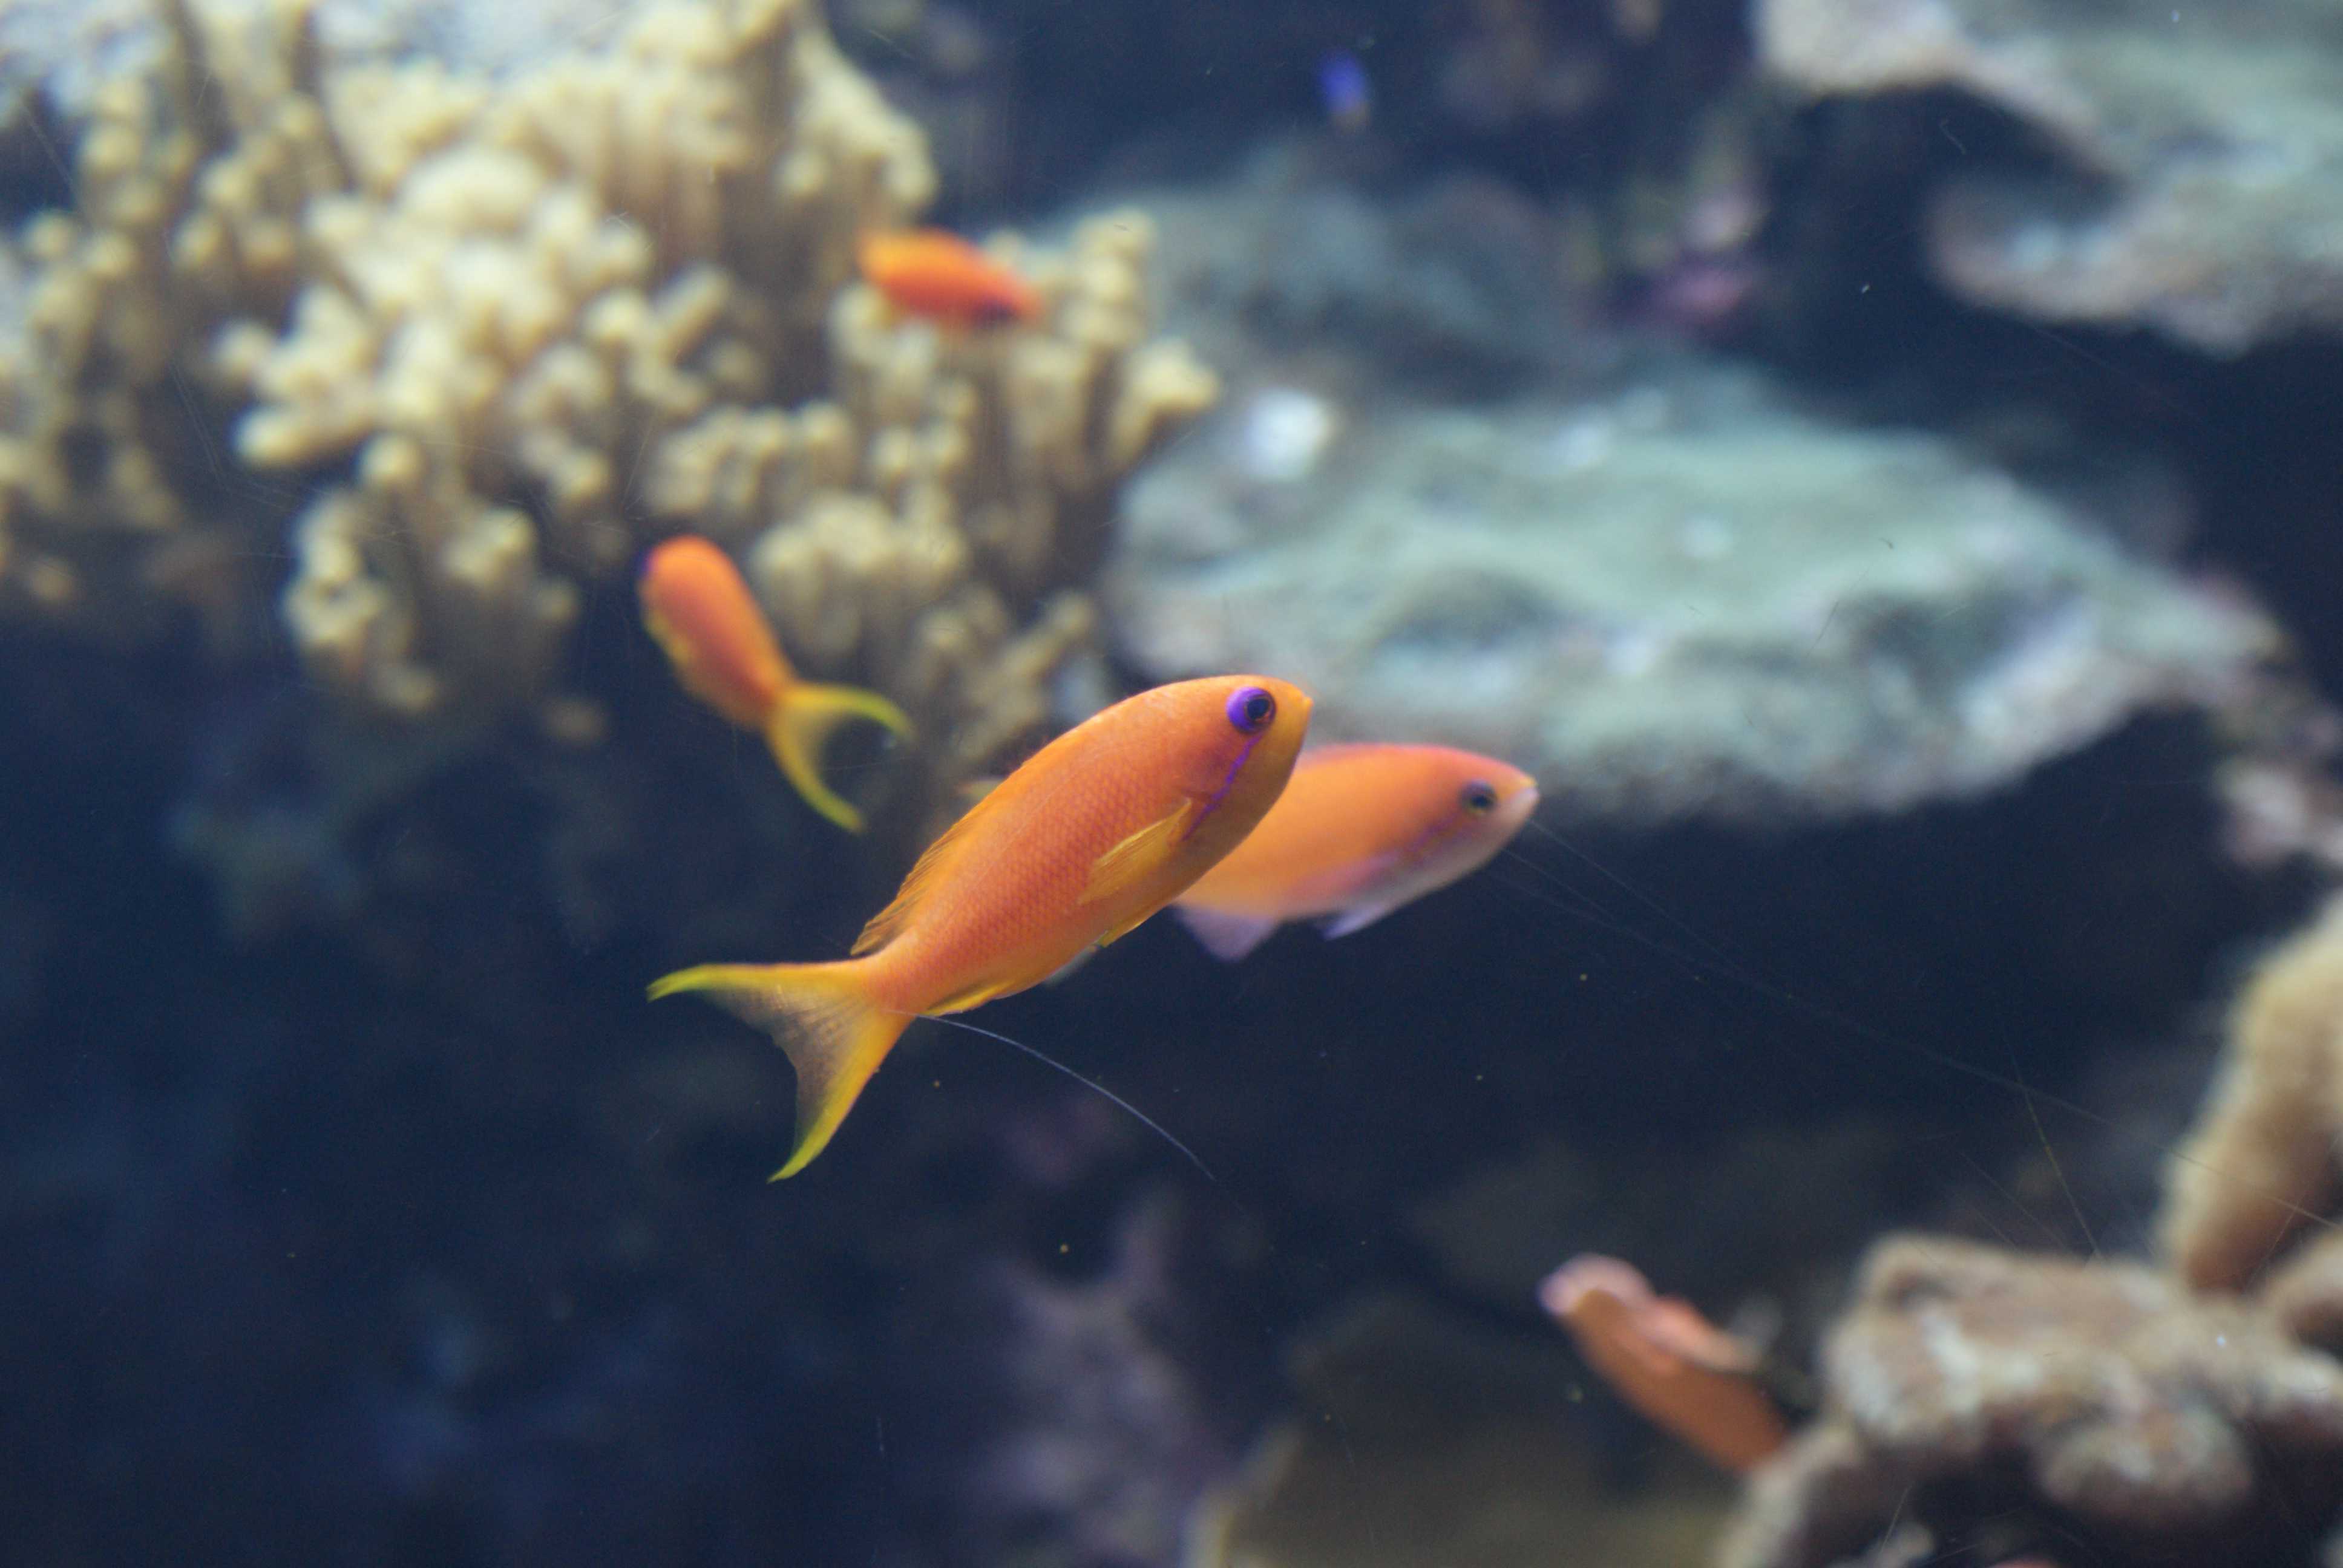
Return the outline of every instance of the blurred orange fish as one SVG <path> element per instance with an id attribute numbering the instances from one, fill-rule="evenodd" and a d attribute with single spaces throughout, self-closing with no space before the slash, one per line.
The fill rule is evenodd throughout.
<path id="1" fill-rule="evenodd" d="M 881 695 L 858 688 L 813 684 L 798 679 L 738 569 L 721 549 L 703 537 L 686 535 L 669 539 L 649 552 L 642 568 L 639 590 L 647 628 L 669 657 L 683 688 L 733 722 L 763 734 L 782 771 L 805 799 L 824 816 L 850 831 L 861 830 L 861 814 L 822 782 L 819 766 L 825 739 L 839 722 L 863 718 L 906 737 L 912 728 L 901 710 Z"/>
<path id="2" fill-rule="evenodd" d="M 1208 949 L 1226 960 L 1244 957 L 1283 922 L 1318 917 L 1330 939 L 1359 930 L 1407 902 L 1456 880 L 1490 860 L 1526 823 L 1539 801 L 1535 781 L 1517 768 L 1467 751 L 1422 745 L 1358 744 L 1316 748 L 1301 757 L 1288 789 L 1255 832 L 1179 899 L 1176 911 Z"/>
<path id="3" fill-rule="evenodd" d="M 1234 676 L 1181 682 L 1150 690 L 1111 707 L 1047 745 L 973 807 L 921 856 L 893 900 L 866 925 L 846 961 L 796 965 L 704 965 L 666 976 L 649 988 L 652 999 L 696 990 L 774 1034 L 797 1070 L 797 1141 L 776 1180 L 799 1171 L 823 1150 L 867 1081 L 914 1016 L 959 1012 L 1040 982 L 1091 947 L 1111 942 L 1166 904 L 1252 831 L 1284 788 L 1307 728 L 1311 700 L 1294 687 L 1263 677 Z"/>
<path id="4" fill-rule="evenodd" d="M 1032 286 L 1008 266 L 955 234 L 932 228 L 863 235 L 857 247 L 861 275 L 899 311 L 959 328 L 1033 320 L 1041 314 L 1041 301 Z"/>
<path id="5" fill-rule="evenodd" d="M 1757 1354 L 1678 1298 L 1657 1296 L 1639 1271 L 1615 1259 L 1583 1253 L 1546 1277 L 1538 1287 L 1541 1305 L 1570 1332 L 1586 1360 L 1632 1406 L 1726 1470 L 1745 1473 L 1784 1446 L 1789 1435 L 1780 1412 L 1756 1382 Z"/>

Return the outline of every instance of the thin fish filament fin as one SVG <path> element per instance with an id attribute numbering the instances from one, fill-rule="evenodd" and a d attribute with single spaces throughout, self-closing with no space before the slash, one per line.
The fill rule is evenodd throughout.
<path id="1" fill-rule="evenodd" d="M 1161 865 L 1186 835 L 1189 823 L 1201 807 L 1193 799 L 1184 799 L 1163 817 L 1125 838 L 1093 861 L 1080 903 L 1087 904 L 1108 899 L 1129 888 Z M 1100 939 L 1099 945 L 1103 946 L 1140 922 L 1136 920 Z"/>
<path id="2" fill-rule="evenodd" d="M 769 1031 L 790 1060 L 797 1080 L 797 1133 L 789 1157 L 772 1179 L 777 1181 L 796 1174 L 822 1151 L 912 1015 L 880 1009 L 869 995 L 852 964 L 809 965 L 703 965 L 663 977 L 649 988 L 652 1000 L 685 991 L 701 991 L 742 1020 Z"/>
<path id="3" fill-rule="evenodd" d="M 894 703 L 880 694 L 855 687 L 798 683 L 786 689 L 767 727 L 768 742 L 782 771 L 805 799 L 829 819 L 850 831 L 860 831 L 864 822 L 859 809 L 830 789 L 819 768 L 824 747 L 831 732 L 842 722 L 858 719 L 880 724 L 901 738 L 912 734 L 910 720 Z"/>

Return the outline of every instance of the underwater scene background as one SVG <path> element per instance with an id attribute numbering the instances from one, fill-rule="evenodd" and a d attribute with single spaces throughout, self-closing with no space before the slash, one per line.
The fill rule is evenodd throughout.
<path id="1" fill-rule="evenodd" d="M 2343 1562 L 2343 15 L 2323 0 L 12 0 L 0 5 L 0 1562 L 1005 1565 L 1004 1568 L 2013 1567 Z M 916 1021 L 812 1161 L 777 1185 L 798 1112 L 791 1057 L 717 1007 L 645 999 L 671 972 L 842 959 L 954 819 L 999 824 L 1036 797 L 1037 769 L 1174 811 L 1171 834 L 1080 852 L 1071 810 L 1041 809 L 953 900 L 1058 868 L 1071 918 L 1247 799 L 1252 744 L 1192 787 L 1162 729 L 1085 752 L 1073 727 L 1144 689 L 1207 676 L 1273 678 L 1306 693 L 1310 739 L 1487 754 L 1463 799 L 1515 835 L 1477 866 L 1289 908 L 1363 930 L 1261 936 L 1186 910 L 1149 920 L 1052 984 L 938 980 L 899 1015 L 996 997 L 970 1029 Z M 644 568 L 683 536 L 713 545 L 687 614 Z M 855 722 L 779 737 L 831 686 Z M 1363 834 L 1397 798 L 1381 783 L 1342 797 Z M 1474 786 L 1535 780 L 1522 824 Z"/>

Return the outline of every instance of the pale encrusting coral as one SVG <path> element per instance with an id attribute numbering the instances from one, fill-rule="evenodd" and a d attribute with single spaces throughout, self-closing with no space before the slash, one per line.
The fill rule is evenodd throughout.
<path id="1" fill-rule="evenodd" d="M 1766 0 L 1754 9 L 1761 61 L 1774 77 L 1806 97 L 1863 97 L 1875 111 L 1866 142 L 1874 150 L 1904 145 L 1890 126 L 1898 116 L 1924 116 L 1943 135 L 1942 94 L 1967 94 L 2022 123 L 2030 138 L 2024 156 L 1972 159 L 1957 135 L 1948 177 L 1928 196 L 1926 245 L 1935 273 L 1952 290 L 1987 307 L 2054 321 L 2152 327 L 2196 349 L 2224 356 L 2305 334 L 2343 331 L 2343 271 L 2332 236 L 2343 211 L 2343 37 L 2332 7 L 2314 0 L 2239 0 L 2191 9 L 2146 5 L 2077 6 L 2022 0 Z"/>
<path id="2" fill-rule="evenodd" d="M 1324 149 L 1284 142 L 1213 180 L 1146 194 L 1161 226 L 1165 314 L 1227 377 L 1227 405 L 1132 484 L 1104 578 L 1111 635 L 1131 664 L 1156 679 L 1238 666 L 1284 668 L 1319 695 L 1330 739 L 1427 739 L 1505 757 L 1538 775 L 1551 815 L 1644 828 L 1693 819 L 1765 824 L 1892 811 L 1994 791 L 2151 709 L 2234 708 L 2253 689 L 2278 633 L 2249 598 L 2160 560 L 2193 509 L 2170 476 L 2137 451 L 2077 452 L 2068 437 L 2053 460 L 1867 410 L 1712 348 L 1606 320 L 1569 276 L 1564 227 L 1495 183 L 1449 179 L 1365 198 Z"/>
<path id="3" fill-rule="evenodd" d="M 1853 1301 L 1821 1348 L 1822 1411 L 1784 1453 L 1759 1469 L 1717 1559 L 1726 1568 L 1811 1568 L 1855 1559 L 1902 1523 L 1922 1552 L 1952 1548 L 1998 1557 L 2045 1548 L 2123 1561 L 2226 1549 L 2252 1561 L 2305 1559 L 2322 1535 L 2332 1558 L 2343 1476 L 2343 1271 L 2330 1219 L 2337 1178 L 2338 1042 L 2343 1030 L 2343 907 L 2331 907 L 2307 930 L 2270 951 L 2244 985 L 2231 1014 L 2221 1069 L 2195 1133 L 2170 1151 L 2157 1236 L 2164 1264 L 2022 1251 L 1950 1236 L 1906 1234 L 1878 1242 L 1863 1266 Z"/>
<path id="4" fill-rule="evenodd" d="M 1118 636 L 1139 666 L 1161 678 L 1230 665 L 1288 669 L 1324 699 L 1330 736 L 1359 739 L 1397 729 L 1513 758 L 1539 774 L 1556 810 L 1584 819 L 1652 824 L 1694 817 L 1755 822 L 1889 810 L 1996 789 L 2155 707 L 2217 707 L 2245 693 L 2273 631 L 2248 605 L 2175 578 L 2094 530 L 2056 495 L 1935 435 L 1838 424 L 1761 375 L 1694 357 L 1639 365 L 1582 398 L 1529 397 L 1494 407 L 1384 407 L 1361 417 L 1335 457 L 1299 479 L 1249 475 L 1226 427 L 1185 446 L 1137 484 L 1108 580 Z"/>
<path id="5" fill-rule="evenodd" d="M 1213 377 L 1174 343 L 1149 341 L 1143 219 L 1111 215 L 1078 230 L 1068 252 L 1021 256 L 1045 308 L 1031 328 L 970 335 L 895 318 L 853 275 L 856 236 L 903 225 L 936 195 L 924 139 L 836 51 L 815 7 L 797 0 L 653 7 L 607 46 L 536 61 L 496 81 L 427 62 L 327 67 L 304 6 L 265 26 L 177 10 L 161 64 L 104 90 L 80 151 L 79 212 L 37 223 L 25 240 L 33 331 L 6 389 L 5 582 L 21 605 L 119 628 L 163 594 L 264 589 L 289 498 L 328 479 L 294 522 L 284 620 L 309 671 L 350 707 L 398 721 L 495 719 L 554 696 L 581 598 L 667 528 L 698 528 L 740 552 L 793 654 L 813 673 L 886 689 L 935 738 L 930 780 L 949 786 L 1043 724 L 1055 669 L 1093 635 L 1085 596 L 1121 478 L 1214 395 Z"/>
<path id="6" fill-rule="evenodd" d="M 1952 1539 L 1992 1560 L 2090 1531 L 2104 1543 L 2084 1551 L 2151 1552 L 2159 1541 L 2214 1543 L 2259 1527 L 2251 1511 L 2260 1492 L 2284 1477 L 2306 1525 L 2334 1507 L 2343 1468 L 2343 1366 L 2293 1342 L 2265 1312 L 2234 1300 L 2194 1298 L 2178 1280 L 2138 1264 L 2024 1254 L 1956 1238 L 1910 1235 L 1883 1241 L 1865 1262 L 1855 1301 L 1824 1348 L 1824 1414 L 1754 1477 L 1745 1504 L 1717 1557 L 1722 1568 L 1818 1568 L 1857 1553 L 1904 1520 L 1926 1527 L 1960 1521 Z"/>

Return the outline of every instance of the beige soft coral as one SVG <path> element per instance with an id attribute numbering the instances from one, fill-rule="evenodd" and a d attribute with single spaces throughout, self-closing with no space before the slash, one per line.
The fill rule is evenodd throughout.
<path id="1" fill-rule="evenodd" d="M 2278 1255 L 2299 1229 L 2318 1221 L 2338 1190 L 2338 1132 L 2343 1130 L 2343 900 L 2263 960 L 2233 1008 L 2220 1073 L 2197 1127 L 2168 1161 L 2167 1197 L 2158 1224 L 2161 1251 L 2177 1271 L 2197 1288 L 2241 1289 Z"/>
<path id="2" fill-rule="evenodd" d="M 1042 319 L 1011 332 L 956 335 L 894 316 L 852 273 L 856 236 L 910 222 L 934 192 L 922 136 L 837 51 L 811 0 L 661 0 L 607 46 L 541 62 L 491 83 L 427 64 L 330 68 L 297 3 L 232 25 L 179 6 L 163 65 L 108 89 L 81 147 L 78 209 L 35 226 L 22 252 L 34 275 L 33 338 L 0 369 L 0 606 L 121 630 L 167 602 L 157 583 L 240 573 L 248 590 L 289 526 L 294 564 L 281 614 L 306 666 L 347 708 L 377 722 L 475 726 L 554 699 L 582 596 L 668 530 L 707 531 L 739 555 L 806 673 L 886 689 L 920 719 L 927 801 L 1010 754 L 1047 720 L 1056 671 L 1095 637 L 1088 591 L 1123 477 L 1213 396 L 1214 381 L 1179 345 L 1150 339 L 1144 219 L 1122 214 L 1085 225 L 1062 253 L 998 242 L 1045 299 Z"/>

